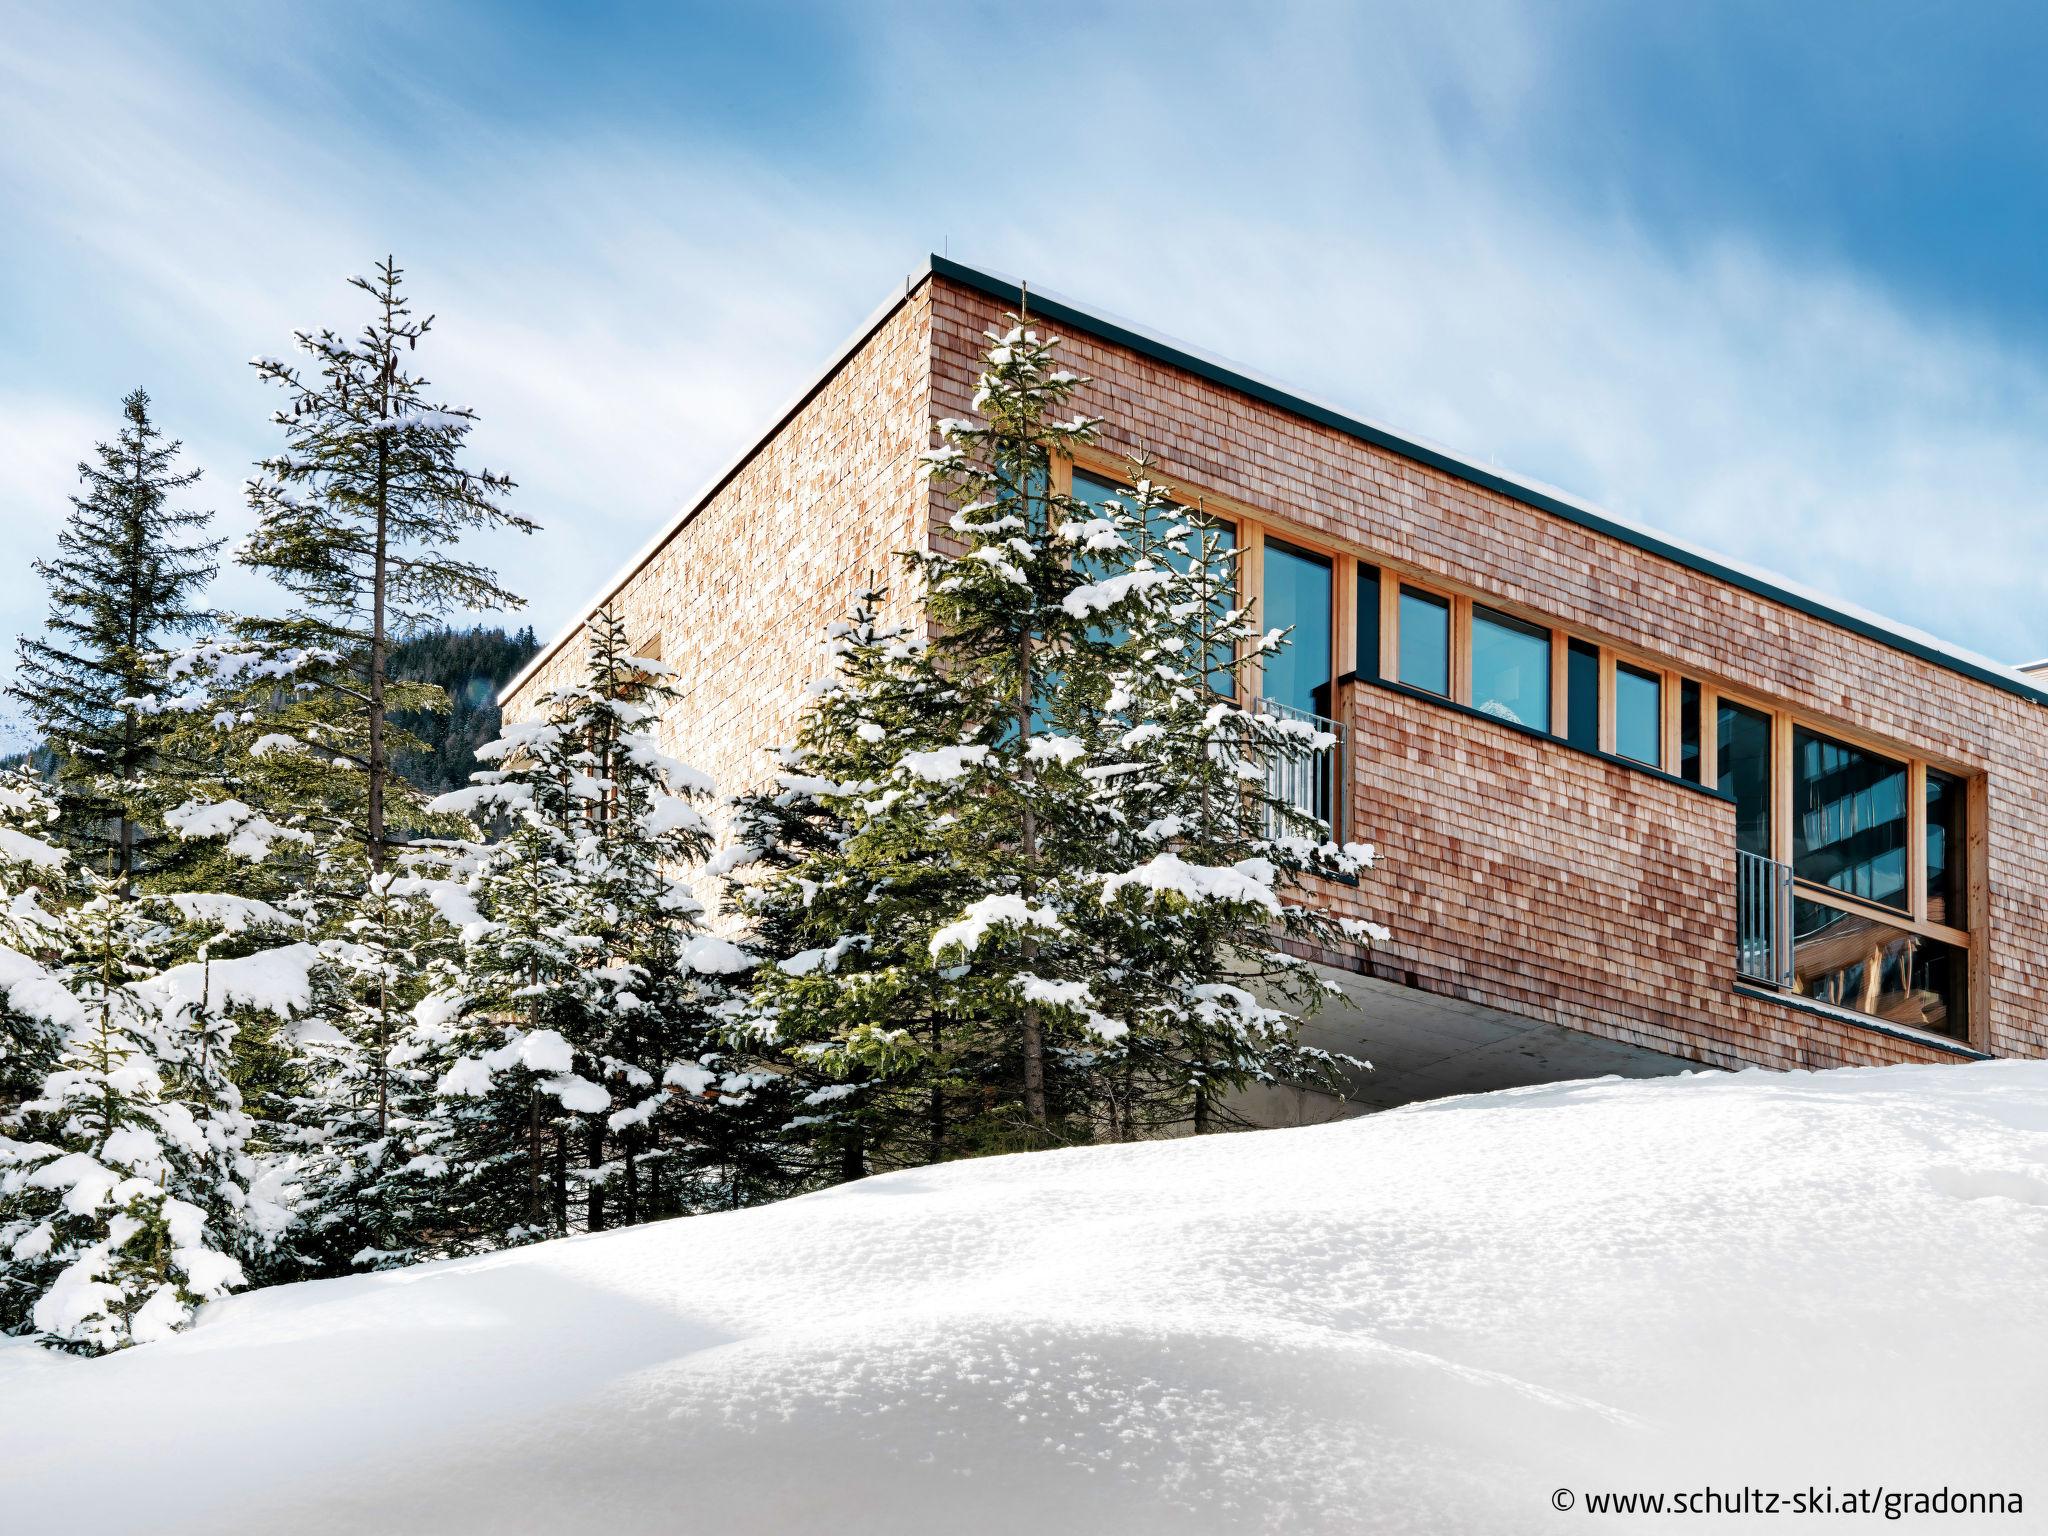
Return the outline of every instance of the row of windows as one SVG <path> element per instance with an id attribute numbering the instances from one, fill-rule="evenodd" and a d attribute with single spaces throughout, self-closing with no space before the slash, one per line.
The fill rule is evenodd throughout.
<path id="1" fill-rule="evenodd" d="M 1722 695 L 1712 684 L 1618 654 L 1582 637 L 1350 560 L 1267 536 L 1257 540 L 1262 624 L 1292 631 L 1292 643 L 1265 665 L 1260 690 L 1271 700 L 1327 718 L 1338 715 L 1337 583 L 1354 581 L 1354 662 L 1361 677 L 1390 680 L 1583 748 L 1715 788 L 1734 802 L 1737 848 L 1790 864 L 1800 892 L 1794 924 L 1796 991 L 1860 1011 L 1965 1038 L 1968 906 L 1965 853 L 1966 782 L 1939 769 L 1836 737 L 1782 711 Z M 1074 493 L 1090 501 L 1117 493 L 1112 483 L 1076 471 Z"/>

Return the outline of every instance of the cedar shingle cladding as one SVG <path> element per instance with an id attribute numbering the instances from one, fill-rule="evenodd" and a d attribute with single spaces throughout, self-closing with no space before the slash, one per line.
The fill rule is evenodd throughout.
<path id="1" fill-rule="evenodd" d="M 2048 1055 L 2048 900 L 2048 709 L 1119 346 L 1066 328 L 1068 365 L 1091 378 L 1080 408 L 1105 419 L 1104 448 L 1150 456 L 1161 478 L 1234 499 L 1286 531 L 1410 566 L 1660 656 L 1704 675 L 1988 773 L 1988 936 L 1988 1047 L 1999 1054 Z M 1937 1049 L 1733 992 L 1733 807 L 1712 797 L 1378 687 L 1344 689 L 1352 736 L 1353 834 L 1379 843 L 1387 863 L 1358 893 L 1333 887 L 1332 901 L 1363 902 L 1396 932 L 1380 961 L 1433 990 L 1723 1065 L 1816 1066 L 1950 1058 Z M 621 591 L 636 637 L 658 630 L 686 693 L 669 744 L 730 787 L 759 781 L 823 663 L 819 637 L 868 570 L 888 572 L 930 519 L 914 461 L 938 415 L 968 415 L 983 333 L 1004 315 L 997 301 L 937 276 L 924 283 Z M 515 716 L 578 659 L 573 643 L 544 664 L 507 703 Z"/>

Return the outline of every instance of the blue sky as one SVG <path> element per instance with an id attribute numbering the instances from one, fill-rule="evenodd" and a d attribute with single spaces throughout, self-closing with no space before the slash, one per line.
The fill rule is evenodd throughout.
<path id="1" fill-rule="evenodd" d="M 2040 12 L 1935 6 L 1505 4 L 1447 6 L 263 6 L 11 6 L 0 66 L 0 515 L 17 556 L 0 577 L 0 634 L 39 622 L 42 599 L 25 559 L 49 548 L 77 458 L 114 427 L 119 396 L 141 382 L 209 476 L 195 498 L 239 534 L 246 466 L 274 443 L 249 355 L 282 351 L 295 325 L 356 323 L 345 275 L 396 251 L 422 305 L 441 314 L 429 371 L 448 398 L 482 412 L 481 456 L 515 475 L 542 534 L 489 547 L 546 634 L 733 452 L 926 251 L 938 248 L 1142 322 L 1325 397 L 2009 661 L 2047 654 L 2048 292 L 2038 280 L 2048 211 L 2048 121 L 2025 66 L 2048 41 Z M 221 602 L 264 603 L 261 586 L 231 572 Z"/>

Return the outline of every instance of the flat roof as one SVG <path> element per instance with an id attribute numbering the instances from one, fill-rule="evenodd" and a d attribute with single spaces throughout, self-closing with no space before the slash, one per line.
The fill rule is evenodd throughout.
<path id="1" fill-rule="evenodd" d="M 1400 456 L 1425 464 L 1583 528 L 1597 532 L 1907 654 L 2036 703 L 2048 706 L 2048 687 L 2023 674 L 2048 667 L 2048 660 L 2016 669 L 1763 569 L 1665 534 L 1538 481 L 1477 464 L 1446 448 L 1301 395 L 1246 368 L 1032 286 L 1028 295 L 1032 315 L 1107 341 Z M 1026 283 L 934 254 L 842 345 L 757 438 L 629 560 L 581 615 L 546 645 L 498 694 L 501 702 L 517 690 L 580 629 L 585 617 L 611 599 L 683 525 L 687 523 L 929 277 L 939 277 L 1014 307 L 1024 302 Z"/>

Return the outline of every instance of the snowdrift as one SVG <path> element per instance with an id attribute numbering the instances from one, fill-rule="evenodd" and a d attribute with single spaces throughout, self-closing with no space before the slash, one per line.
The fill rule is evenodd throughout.
<path id="1" fill-rule="evenodd" d="M 1586 1490 L 2014 1489 L 2028 1500 L 2022 1530 L 2048 1510 L 2048 1063 L 1962 1067 L 1569 1084 L 1440 1102 L 1328 1127 L 998 1159 L 889 1176 L 788 1203 L 375 1276 L 282 1288 L 209 1305 L 189 1335 L 94 1362 L 0 1347 L 0 1526 L 8 1531 L 633 1532 L 1488 1531 L 1657 1528 L 1654 1520 L 1589 1516 Z M 1746 1528 L 1750 1521 L 1691 1518 L 1680 1529 Z"/>

